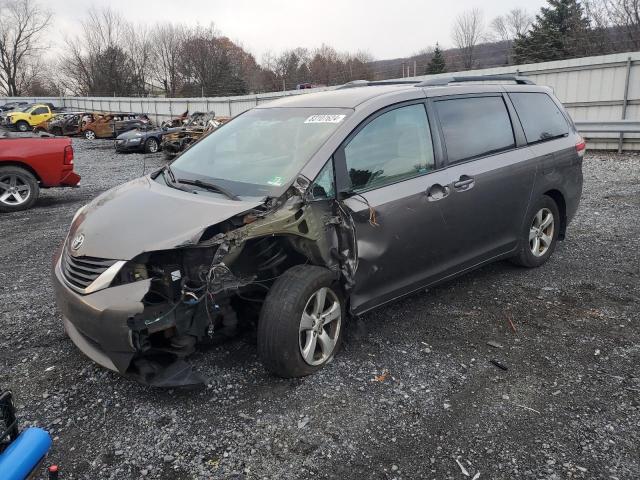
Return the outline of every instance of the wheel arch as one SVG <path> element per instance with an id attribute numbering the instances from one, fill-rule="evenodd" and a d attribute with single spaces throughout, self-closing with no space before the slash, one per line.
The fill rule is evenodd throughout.
<path id="1" fill-rule="evenodd" d="M 21 168 L 31 173 L 36 179 L 38 183 L 42 185 L 42 180 L 34 168 L 25 163 L 18 160 L 10 160 L 8 161 L 4 161 L 0 162 L 0 168 L 3 167 L 9 166 Z"/>
<path id="2" fill-rule="evenodd" d="M 567 216 L 566 203 L 564 195 L 558 189 L 552 189 L 547 191 L 543 194 L 553 199 L 557 206 L 560 214 L 560 227 L 558 237 L 559 240 L 564 240 L 566 231 L 567 223 Z"/>

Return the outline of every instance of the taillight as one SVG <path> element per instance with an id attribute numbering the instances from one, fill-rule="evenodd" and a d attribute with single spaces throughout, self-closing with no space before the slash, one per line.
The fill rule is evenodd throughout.
<path id="1" fill-rule="evenodd" d="M 63 162 L 66 165 L 73 165 L 74 153 L 73 148 L 71 145 L 67 145 L 64 149 L 64 153 Z"/>
<path id="2" fill-rule="evenodd" d="M 579 137 L 579 141 L 576 143 L 575 147 L 577 152 L 580 157 L 583 157 L 585 153 L 586 149 L 586 144 L 585 140 L 581 137 Z"/>

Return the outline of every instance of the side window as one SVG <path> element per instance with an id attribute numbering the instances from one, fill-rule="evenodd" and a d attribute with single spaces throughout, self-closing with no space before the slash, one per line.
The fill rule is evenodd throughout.
<path id="1" fill-rule="evenodd" d="M 449 163 L 454 163 L 464 160 L 508 149 L 515 146 L 514 136 L 510 119 L 507 108 L 502 97 L 487 96 L 444 100 L 435 102 L 436 110 L 442 127 Z"/>
<path id="2" fill-rule="evenodd" d="M 379 187 L 417 176 L 434 169 L 434 156 L 430 130 L 425 108 L 423 104 L 416 104 L 395 109 L 380 115 L 365 126 L 349 143 L 344 150 L 347 168 L 353 190 L 360 190 Z"/>
<path id="3" fill-rule="evenodd" d="M 48 113 L 48 109 L 45 107 L 37 107 L 32 113 L 32 115 L 39 115 Z"/>
<path id="4" fill-rule="evenodd" d="M 311 193 L 314 200 L 335 198 L 334 170 L 333 159 L 330 159 L 325 165 L 314 181 L 311 187 Z"/>
<path id="5" fill-rule="evenodd" d="M 509 95 L 516 109 L 519 118 L 522 124 L 528 144 L 554 138 L 568 134 L 569 130 L 568 123 L 560 110 L 550 97 L 544 93 L 510 93 Z"/>

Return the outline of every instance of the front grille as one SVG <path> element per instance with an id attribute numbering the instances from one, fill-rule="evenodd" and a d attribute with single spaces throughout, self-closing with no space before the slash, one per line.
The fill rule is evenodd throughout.
<path id="1" fill-rule="evenodd" d="M 85 289 L 104 272 L 111 266 L 117 262 L 117 260 L 104 259 L 86 256 L 78 257 L 71 256 L 65 249 L 61 262 L 62 272 L 66 281 L 71 285 L 79 289 Z"/>

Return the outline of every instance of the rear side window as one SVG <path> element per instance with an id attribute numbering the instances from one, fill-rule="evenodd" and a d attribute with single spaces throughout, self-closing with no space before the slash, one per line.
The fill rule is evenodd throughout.
<path id="1" fill-rule="evenodd" d="M 569 131 L 567 121 L 558 107 L 548 95 L 544 93 L 510 93 L 509 95 L 515 107 L 523 128 L 528 143 L 532 143 L 546 140 L 566 135 Z"/>
<path id="2" fill-rule="evenodd" d="M 493 153 L 512 148 L 516 145 L 508 111 L 502 97 L 473 97 L 436 101 L 435 105 L 443 132 L 449 163 L 454 163 L 468 159 Z"/>
<path id="3" fill-rule="evenodd" d="M 349 142 L 344 151 L 346 163 L 353 190 L 360 190 L 379 187 L 417 176 L 434 169 L 434 158 L 429 125 L 424 104 L 416 104 L 395 109 L 378 116 L 370 122 Z"/>

